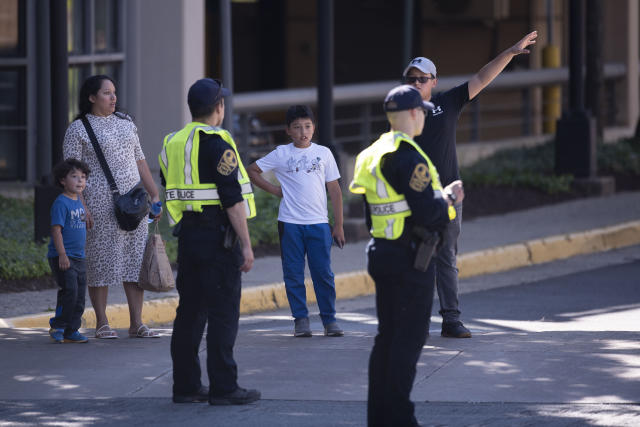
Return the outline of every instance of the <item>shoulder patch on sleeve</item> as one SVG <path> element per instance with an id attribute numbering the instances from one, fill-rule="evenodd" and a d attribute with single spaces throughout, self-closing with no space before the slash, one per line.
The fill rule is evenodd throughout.
<path id="1" fill-rule="evenodd" d="M 235 152 L 231 149 L 226 149 L 223 154 L 217 166 L 217 170 L 221 175 L 228 176 L 236 169 L 238 165 L 238 161 Z"/>
<path id="2" fill-rule="evenodd" d="M 420 163 L 415 166 L 410 179 L 409 186 L 412 189 L 417 192 L 421 192 L 425 190 L 429 184 L 431 180 L 431 178 L 429 174 L 428 167 L 425 163 Z"/>

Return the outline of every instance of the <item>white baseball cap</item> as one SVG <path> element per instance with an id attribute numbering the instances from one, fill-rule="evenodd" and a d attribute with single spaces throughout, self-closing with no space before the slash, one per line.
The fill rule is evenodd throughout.
<path id="1" fill-rule="evenodd" d="M 424 57 L 417 57 L 410 61 L 410 62 L 403 72 L 403 77 L 407 77 L 406 76 L 408 72 L 411 68 L 416 68 L 425 73 L 426 74 L 430 74 L 434 77 L 437 77 L 435 64 L 430 60 Z"/>

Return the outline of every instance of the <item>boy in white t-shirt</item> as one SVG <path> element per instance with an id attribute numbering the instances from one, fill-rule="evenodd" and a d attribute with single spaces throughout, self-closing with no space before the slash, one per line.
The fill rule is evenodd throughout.
<path id="1" fill-rule="evenodd" d="M 314 131 L 313 115 L 309 107 L 295 104 L 286 111 L 286 132 L 294 142 L 280 146 L 248 167 L 247 171 L 252 183 L 265 191 L 282 198 L 279 208 L 278 225 L 284 281 L 288 299 L 295 322 L 294 337 L 311 337 L 304 281 L 305 253 L 306 254 L 323 325 L 325 336 L 343 336 L 343 332 L 335 321 L 335 290 L 334 275 L 330 266 L 330 252 L 333 239 L 341 249 L 344 244 L 342 193 L 338 181 L 340 175 L 333 155 L 327 147 L 315 144 L 311 141 Z M 327 190 L 331 199 L 335 219 L 333 230 L 329 227 L 327 207 Z M 272 169 L 281 186 L 274 185 L 263 178 L 261 174 Z"/>

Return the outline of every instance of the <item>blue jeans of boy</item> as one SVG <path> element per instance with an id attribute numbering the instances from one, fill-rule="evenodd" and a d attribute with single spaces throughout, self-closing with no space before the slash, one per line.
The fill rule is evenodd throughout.
<path id="1" fill-rule="evenodd" d="M 64 329 L 64 335 L 67 336 L 76 331 L 80 328 L 82 316 L 85 308 L 86 280 L 86 266 L 85 259 L 75 258 L 69 257 L 70 267 L 66 270 L 62 271 L 59 267 L 59 257 L 48 258 L 48 260 L 53 274 L 57 282 L 58 288 L 56 308 L 55 316 L 49 321 L 51 327 L 55 329 Z"/>
<path id="2" fill-rule="evenodd" d="M 323 325 L 327 325 L 335 321 L 335 304 L 336 296 L 334 278 L 330 265 L 330 254 L 332 242 L 331 230 L 328 223 L 306 225 L 287 223 L 279 221 L 278 226 L 280 241 L 283 275 L 289 304 L 294 318 L 308 318 L 308 311 L 306 303 L 306 290 L 304 282 L 305 254 L 308 261 L 310 272 Z"/>

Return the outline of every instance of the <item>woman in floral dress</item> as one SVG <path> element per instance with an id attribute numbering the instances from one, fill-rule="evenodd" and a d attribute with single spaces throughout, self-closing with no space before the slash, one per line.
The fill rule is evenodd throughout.
<path id="1" fill-rule="evenodd" d="M 64 158 L 75 158 L 85 161 L 92 171 L 83 194 L 87 221 L 87 241 L 86 245 L 87 277 L 90 298 L 96 315 L 96 338 L 105 339 L 118 338 L 117 332 L 110 328 L 106 312 L 108 291 L 109 287 L 123 285 L 128 303 L 130 318 L 129 336 L 143 338 L 159 336 L 142 323 L 143 291 L 137 285 L 148 229 L 147 221 L 143 220 L 135 230 L 127 232 L 120 229 L 115 216 L 112 198 L 108 183 L 83 124 L 81 118 L 86 116 L 95 134 L 120 193 L 125 194 L 141 180 L 153 203 L 159 200 L 158 192 L 141 148 L 136 127 L 131 118 L 125 114 L 116 111 L 116 91 L 114 81 L 107 76 L 99 75 L 87 78 L 80 91 L 79 102 L 80 114 L 69 126 L 66 132 L 63 147 Z"/>

